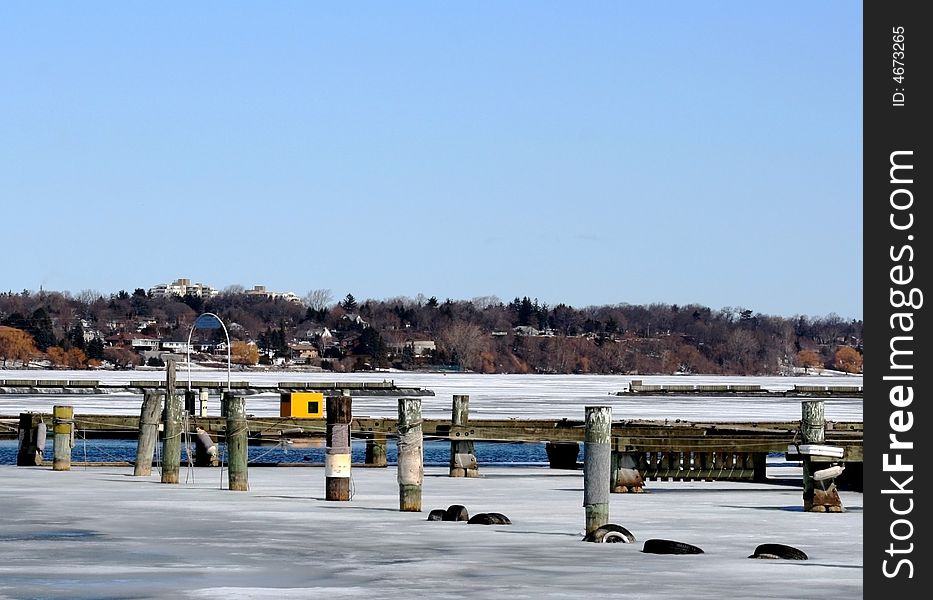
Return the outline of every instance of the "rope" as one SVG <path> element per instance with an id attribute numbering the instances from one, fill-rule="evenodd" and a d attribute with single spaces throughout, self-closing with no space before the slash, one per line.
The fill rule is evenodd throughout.
<path id="1" fill-rule="evenodd" d="M 189 427 L 190 427 L 188 411 L 183 411 L 182 433 L 184 431 L 184 444 L 187 461 L 187 465 L 185 483 L 189 482 L 194 483 L 195 478 L 193 461 L 191 455 L 191 441 Z"/>

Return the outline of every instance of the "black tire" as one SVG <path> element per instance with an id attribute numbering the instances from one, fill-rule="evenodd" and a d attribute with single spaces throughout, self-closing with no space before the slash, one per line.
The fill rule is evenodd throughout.
<path id="1" fill-rule="evenodd" d="M 748 558 L 767 559 L 807 560 L 808 557 L 806 553 L 794 547 L 777 543 L 766 543 L 758 545 L 753 554 Z"/>
<path id="2" fill-rule="evenodd" d="M 591 532 L 584 537 L 582 541 L 600 543 L 633 543 L 636 541 L 634 535 L 627 529 L 619 525 L 609 523 Z"/>
<path id="3" fill-rule="evenodd" d="M 446 510 L 442 521 L 469 521 L 469 514 L 466 508 L 462 505 L 450 505 Z"/>
<path id="4" fill-rule="evenodd" d="M 642 552 L 658 554 L 700 554 L 705 552 L 701 548 L 690 544 L 676 541 L 660 539 L 650 539 L 645 541 Z"/>
<path id="5" fill-rule="evenodd" d="M 445 509 L 435 509 L 431 510 L 427 518 L 428 521 L 442 521 L 444 517 L 445 513 Z"/>
<path id="6" fill-rule="evenodd" d="M 468 524 L 497 525 L 510 525 L 511 521 L 504 515 L 500 513 L 479 513 L 468 519 Z"/>
<path id="7" fill-rule="evenodd" d="M 511 525 L 512 523 L 508 517 L 501 513 L 495 512 L 490 513 L 486 513 L 498 521 L 496 524 Z"/>

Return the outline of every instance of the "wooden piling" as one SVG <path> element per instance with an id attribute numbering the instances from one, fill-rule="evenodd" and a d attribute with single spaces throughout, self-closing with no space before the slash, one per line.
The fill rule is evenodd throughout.
<path id="1" fill-rule="evenodd" d="M 166 385 L 162 455 L 161 483 L 177 484 L 179 479 L 181 456 L 182 420 L 182 402 L 175 392 L 175 360 L 168 360 L 166 367 Z"/>
<path id="2" fill-rule="evenodd" d="M 398 402 L 398 435 L 397 439 L 398 449 L 398 475 L 400 511 L 407 512 L 420 512 L 422 508 L 422 490 L 424 474 L 423 465 L 423 438 L 421 400 L 417 398 L 400 398 Z"/>
<path id="3" fill-rule="evenodd" d="M 46 426 L 39 415 L 32 413 L 20 413 L 18 427 L 18 441 L 17 466 L 38 466 L 43 464 L 43 456 L 46 443 Z"/>
<path id="4" fill-rule="evenodd" d="M 199 396 L 200 401 L 199 412 L 199 417 L 208 417 L 208 408 L 209 392 L 207 388 L 201 388 Z"/>
<path id="5" fill-rule="evenodd" d="M 475 454 L 474 444 L 472 440 L 452 439 L 450 443 L 450 454 L 449 477 L 479 477 L 478 463 Z M 453 395 L 451 419 L 451 425 L 463 427 L 467 426 L 469 418 L 469 395 Z"/>
<path id="6" fill-rule="evenodd" d="M 609 522 L 610 469 L 611 457 L 611 407 L 605 406 L 588 407 L 585 410 L 584 459 L 584 502 L 586 526 L 586 535 Z"/>
<path id="7" fill-rule="evenodd" d="M 74 410 L 72 406 L 56 405 L 53 409 L 53 471 L 68 471 L 71 467 L 71 456 L 74 443 L 73 437 L 74 425 Z"/>
<path id="8" fill-rule="evenodd" d="M 163 414 L 163 432 L 161 464 L 161 483 L 177 484 L 179 479 L 181 456 L 181 438 L 182 434 L 181 419 L 182 408 L 180 399 L 174 394 L 165 394 L 165 404 Z"/>
<path id="9" fill-rule="evenodd" d="M 378 467 L 387 467 L 387 462 L 386 451 L 387 441 L 386 434 L 381 432 L 371 432 L 366 435 L 366 439 L 364 463 L 369 466 Z"/>
<path id="10" fill-rule="evenodd" d="M 352 403 L 349 395 L 326 398 L 325 496 L 325 500 L 346 501 L 350 500 L 351 452 L 350 424 L 352 419 Z"/>
<path id="11" fill-rule="evenodd" d="M 232 491 L 248 491 L 248 424 L 246 416 L 246 406 L 245 397 L 236 395 L 232 392 L 224 392 L 222 400 L 225 407 L 226 421 L 226 435 L 228 470 L 228 489 Z"/>
<path id="12" fill-rule="evenodd" d="M 143 402 L 141 406 L 136 457 L 134 468 L 134 476 L 151 476 L 154 449 L 158 438 L 158 429 L 162 397 L 158 392 L 147 390 L 144 394 Z"/>
<path id="13" fill-rule="evenodd" d="M 803 466 L 803 498 L 804 510 L 810 512 L 843 512 L 844 509 L 833 478 L 817 482 L 813 476 L 816 471 L 829 466 L 824 460 L 820 461 L 818 457 L 803 454 L 802 460 Z M 802 415 L 800 431 L 802 444 L 815 444 L 820 445 L 825 442 L 825 417 L 823 400 L 808 400 L 802 402 Z"/>

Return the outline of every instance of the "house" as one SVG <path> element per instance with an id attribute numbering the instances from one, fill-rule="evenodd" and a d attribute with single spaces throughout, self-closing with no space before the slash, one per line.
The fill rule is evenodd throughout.
<path id="1" fill-rule="evenodd" d="M 246 291 L 245 294 L 252 297 L 263 297 L 273 300 L 280 299 L 299 304 L 303 303 L 297 295 L 292 292 L 275 292 L 267 290 L 266 285 L 255 285 L 252 289 Z"/>
<path id="2" fill-rule="evenodd" d="M 155 350 L 159 348 L 159 340 L 155 338 L 141 334 L 121 332 L 104 338 L 104 341 L 111 346 L 118 347 L 127 347 L 137 352 L 141 352 L 147 350 Z"/>
<path id="3" fill-rule="evenodd" d="M 358 314 L 346 313 L 341 318 L 342 321 L 348 321 L 353 324 L 359 325 L 365 328 L 369 326 L 368 322 L 367 322 Z"/>
<path id="4" fill-rule="evenodd" d="M 334 334 L 326 327 L 316 329 L 310 329 L 305 333 L 308 339 L 317 343 L 318 348 L 322 351 L 328 347 L 332 346 L 334 343 Z"/>
<path id="5" fill-rule="evenodd" d="M 301 341 L 299 342 L 293 342 L 288 344 L 291 359 L 297 363 L 307 363 L 311 360 L 319 358 L 320 354 L 316 346 L 311 341 Z"/>
<path id="6" fill-rule="evenodd" d="M 189 349 L 189 345 L 187 341 L 163 340 L 160 343 L 160 349 L 164 351 L 182 354 L 186 354 Z"/>
<path id="7" fill-rule="evenodd" d="M 521 336 L 540 336 L 541 332 L 537 329 L 530 326 L 521 325 L 513 328 L 514 334 Z"/>
<path id="8" fill-rule="evenodd" d="M 386 345 L 390 352 L 396 355 L 400 355 L 407 350 L 411 352 L 412 356 L 416 357 L 420 357 L 432 354 L 436 351 L 436 343 L 432 340 L 413 340 L 409 339 L 401 342 L 388 342 Z"/>

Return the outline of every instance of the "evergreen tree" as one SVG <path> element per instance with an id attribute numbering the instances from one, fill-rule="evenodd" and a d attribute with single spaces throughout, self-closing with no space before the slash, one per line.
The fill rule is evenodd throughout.
<path id="1" fill-rule="evenodd" d="M 348 313 L 352 313 L 356 311 L 357 307 L 357 302 L 352 294 L 348 293 L 345 298 L 341 303 L 342 308 Z"/>
<path id="2" fill-rule="evenodd" d="M 94 337 L 87 345 L 86 353 L 88 358 L 91 359 L 104 360 L 104 342 L 98 337 Z"/>
<path id="3" fill-rule="evenodd" d="M 30 317 L 28 332 L 34 336 L 37 348 L 44 353 L 49 347 L 56 345 L 56 339 L 54 334 L 52 322 L 45 308 L 40 307 L 34 311 Z"/>
<path id="4" fill-rule="evenodd" d="M 77 321 L 68 334 L 67 338 L 70 343 L 71 347 L 79 349 L 86 352 L 87 346 L 84 335 L 85 333 L 81 322 Z"/>

